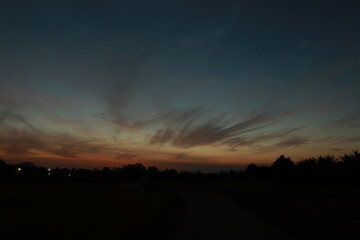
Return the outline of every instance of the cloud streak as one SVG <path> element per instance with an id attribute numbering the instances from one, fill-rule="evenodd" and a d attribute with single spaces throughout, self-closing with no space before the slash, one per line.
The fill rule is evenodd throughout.
<path id="1" fill-rule="evenodd" d="M 36 128 L 20 114 L 16 114 L 7 109 L 2 109 L 4 110 L 0 112 L 0 124 L 4 124 L 8 122 L 13 124 L 14 123 L 18 123 L 27 128 L 36 132 L 41 132 Z"/>
<path id="2" fill-rule="evenodd" d="M 360 128 L 360 112 L 357 112 L 350 115 L 344 117 L 338 120 L 334 123 L 335 126 L 340 127 L 347 127 L 356 128 Z"/>
<path id="3" fill-rule="evenodd" d="M 275 145 L 275 146 L 280 147 L 294 147 L 305 144 L 309 141 L 305 138 L 301 137 L 292 137 L 287 139 L 286 139 L 282 141 Z"/>
<path id="4" fill-rule="evenodd" d="M 272 111 L 268 110 L 255 113 L 248 117 L 248 118 L 237 123 L 233 123 L 223 120 L 218 120 L 222 118 L 214 118 L 208 121 L 204 112 L 199 109 L 193 109 L 183 113 L 178 114 L 178 117 L 167 119 L 165 127 L 157 130 L 154 135 L 151 136 L 149 143 L 161 145 L 168 144 L 176 147 L 185 148 L 208 145 L 226 145 L 232 148 L 239 146 L 245 143 L 247 141 L 241 135 L 261 129 L 280 120 L 284 117 L 289 115 L 294 111 L 288 109 L 284 110 Z M 269 136 L 263 136 L 264 139 L 273 137 Z M 258 142 L 262 139 L 259 137 Z M 253 139 L 253 143 L 257 142 Z"/>
<path id="5" fill-rule="evenodd" d="M 304 127 L 297 127 L 295 128 L 285 129 L 269 133 L 262 134 L 252 137 L 251 135 L 249 136 L 244 136 L 232 138 L 226 141 L 225 143 L 230 147 L 230 151 L 235 151 L 238 147 L 243 146 L 254 146 L 268 140 L 282 138 L 287 137 L 292 134 L 303 128 Z"/>
<path id="6" fill-rule="evenodd" d="M 64 134 L 60 135 L 56 135 L 45 133 L 34 132 L 26 130 L 19 130 L 12 128 L 6 130 L 1 132 L 0 141 L 0 150 L 6 154 L 27 155 L 33 155 L 42 152 L 55 155 L 57 156 L 74 158 L 79 157 L 84 154 L 97 154 L 106 152 L 110 150 L 108 146 L 104 143 L 99 143 L 95 141 L 86 140 L 76 137 Z"/>

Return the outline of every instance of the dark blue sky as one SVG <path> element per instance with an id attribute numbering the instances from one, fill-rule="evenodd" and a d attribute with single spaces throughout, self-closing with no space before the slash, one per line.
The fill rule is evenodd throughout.
<path id="1" fill-rule="evenodd" d="M 356 1 L 275 1 L 246 0 L 240 1 L 0 1 L 0 157 L 14 161 L 29 159 L 47 164 L 93 166 L 113 165 L 136 161 L 163 166 L 215 168 L 247 164 L 251 162 L 270 162 L 278 155 L 284 153 L 296 158 L 327 153 L 338 154 L 358 148 L 360 140 L 360 98 L 358 92 L 360 88 L 360 3 Z"/>

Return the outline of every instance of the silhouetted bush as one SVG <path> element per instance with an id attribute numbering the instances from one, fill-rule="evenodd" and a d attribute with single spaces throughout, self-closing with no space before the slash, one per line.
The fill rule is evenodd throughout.
<path id="1" fill-rule="evenodd" d="M 341 158 L 340 156 L 341 162 L 341 176 L 344 181 L 348 183 L 355 184 L 360 184 L 360 153 L 357 151 L 353 151 L 353 153 L 348 154 L 344 154 Z"/>

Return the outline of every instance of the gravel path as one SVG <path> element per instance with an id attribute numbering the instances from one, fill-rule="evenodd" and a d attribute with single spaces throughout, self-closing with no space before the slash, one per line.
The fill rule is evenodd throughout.
<path id="1" fill-rule="evenodd" d="M 208 240 L 217 239 L 225 240 L 229 239 L 234 240 L 270 240 L 274 239 L 279 240 L 291 239 L 291 238 L 273 228 L 253 214 L 235 204 L 232 200 L 216 193 L 198 192 L 192 192 L 176 192 L 180 195 L 187 201 L 188 206 L 187 210 L 188 217 L 183 230 L 176 240 L 189 240 L 194 239 L 199 240 L 204 239 Z"/>

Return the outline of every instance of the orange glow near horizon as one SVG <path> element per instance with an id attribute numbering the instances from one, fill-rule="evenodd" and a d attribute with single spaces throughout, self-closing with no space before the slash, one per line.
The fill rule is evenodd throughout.
<path id="1" fill-rule="evenodd" d="M 195 154 L 193 149 L 191 153 L 177 153 L 174 150 L 166 152 L 158 149 L 144 148 L 141 152 L 138 148 L 132 151 L 129 149 L 127 153 L 117 154 L 112 152 L 97 154 L 82 154 L 75 157 L 66 157 L 41 151 L 34 151 L 29 154 L 7 154 L 3 152 L 0 156 L 9 163 L 32 162 L 39 166 L 49 167 L 86 168 L 96 168 L 100 169 L 104 167 L 121 167 L 126 164 L 141 163 L 146 167 L 155 166 L 161 169 L 170 168 L 174 168 L 178 170 L 194 170 L 211 171 L 231 169 L 243 169 L 249 164 L 253 163 L 259 165 L 270 165 L 279 155 L 283 154 L 292 158 L 295 162 L 303 158 L 328 154 L 332 154 L 336 157 L 342 154 L 324 153 L 314 152 L 312 153 L 308 152 L 304 154 L 302 149 L 291 149 L 287 151 L 283 151 L 278 153 L 271 152 L 261 153 L 250 153 L 241 155 L 240 153 L 226 152 L 199 152 Z"/>

